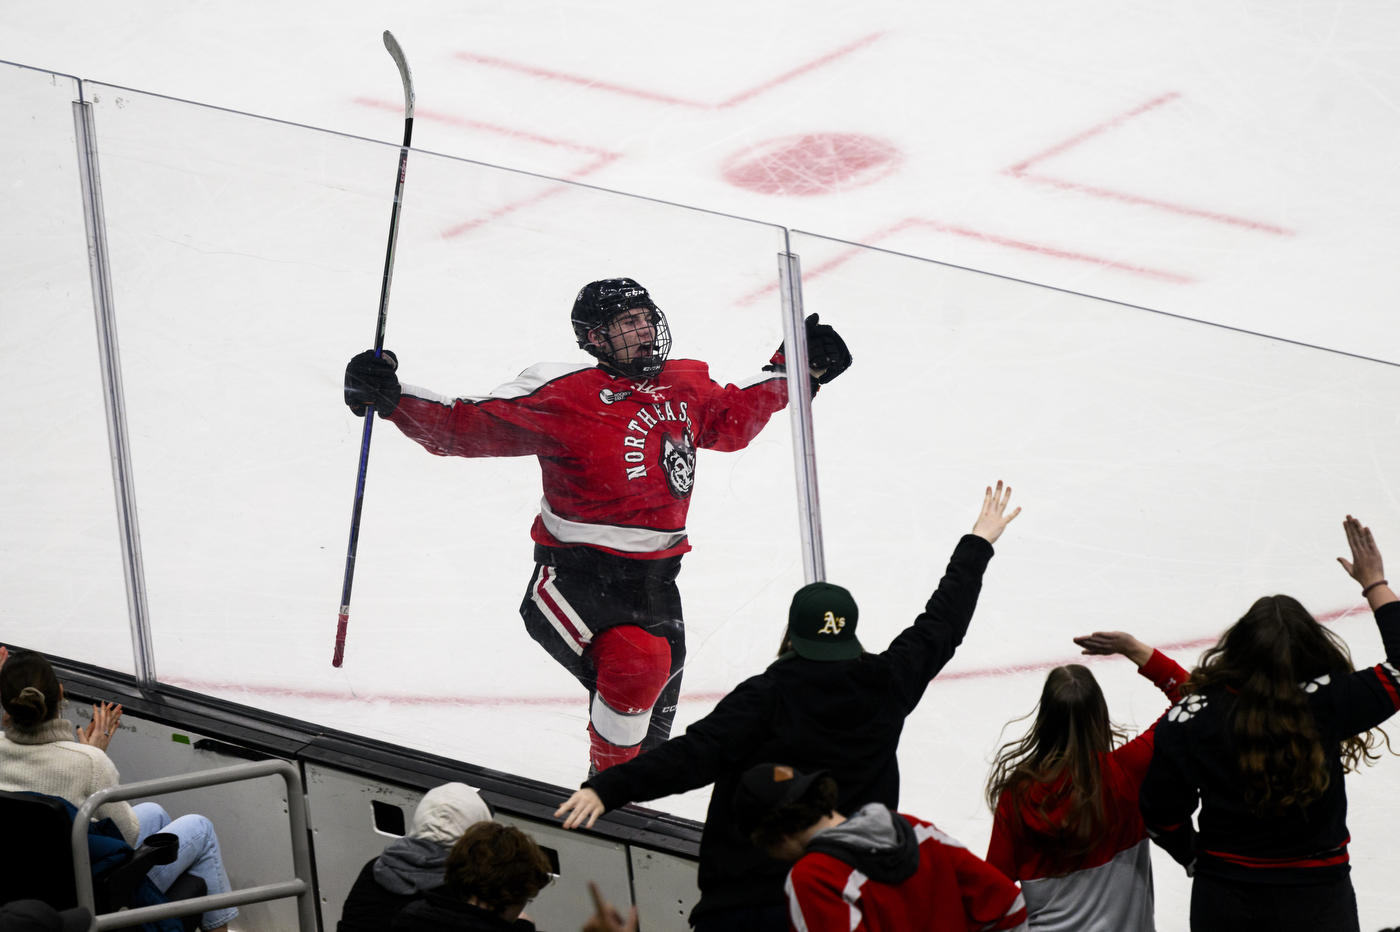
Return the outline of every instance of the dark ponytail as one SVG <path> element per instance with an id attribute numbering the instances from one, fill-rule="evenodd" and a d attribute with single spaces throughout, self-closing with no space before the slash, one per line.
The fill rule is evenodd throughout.
<path id="1" fill-rule="evenodd" d="M 57 717 L 61 698 L 61 687 L 51 664 L 42 654 L 24 650 L 9 658 L 0 669 L 0 705 L 19 729 L 32 729 L 49 720 Z"/>

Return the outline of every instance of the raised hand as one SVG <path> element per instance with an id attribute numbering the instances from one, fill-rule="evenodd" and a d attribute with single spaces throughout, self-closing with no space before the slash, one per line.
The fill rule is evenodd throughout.
<path id="1" fill-rule="evenodd" d="M 998 480 L 994 489 L 989 486 L 986 490 L 981 511 L 970 533 L 982 537 L 990 543 L 995 543 L 1007 526 L 1021 511 L 1019 506 L 1009 515 L 1004 515 L 1012 490 L 1007 485 L 1003 492 L 1003 482 Z"/>
<path id="2" fill-rule="evenodd" d="M 1352 555 L 1352 562 L 1340 557 L 1338 561 L 1353 578 L 1364 587 L 1384 579 L 1383 561 L 1370 529 L 1361 525 L 1358 519 L 1348 515 L 1343 524 Z"/>
<path id="3" fill-rule="evenodd" d="M 104 752 L 110 743 L 112 735 L 119 724 L 123 709 L 119 704 L 103 703 L 99 705 L 94 705 L 92 719 L 86 727 L 76 727 L 76 739 L 78 743 L 96 747 Z"/>
<path id="4" fill-rule="evenodd" d="M 1134 662 L 1140 668 L 1151 659 L 1153 648 L 1125 632 L 1111 631 L 1113 632 L 1095 632 L 1090 635 L 1072 638 L 1074 642 L 1083 649 L 1082 653 L 1086 655 L 1106 655 L 1121 654 Z"/>
<path id="5" fill-rule="evenodd" d="M 591 829 L 606 808 L 597 793 L 590 788 L 585 787 L 577 791 L 554 813 L 554 817 L 563 817 L 568 814 L 561 826 L 566 829 L 574 829 L 581 826 Z"/>
<path id="6" fill-rule="evenodd" d="M 1340 557 L 1338 561 L 1347 573 L 1361 585 L 1368 602 L 1373 610 L 1392 601 L 1396 601 L 1397 597 L 1384 578 L 1383 561 L 1371 531 L 1352 516 L 1347 515 L 1343 524 L 1352 556 L 1352 562 Z"/>

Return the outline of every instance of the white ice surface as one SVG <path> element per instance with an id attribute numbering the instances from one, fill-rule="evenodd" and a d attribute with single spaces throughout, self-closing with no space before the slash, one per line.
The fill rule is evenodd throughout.
<path id="1" fill-rule="evenodd" d="M 633 4 L 243 4 L 225 9 L 80 3 L 9 9 L 0 22 L 0 58 L 381 139 L 398 139 L 399 87 L 378 35 L 392 27 L 415 67 L 419 147 L 679 201 L 1378 358 L 1400 360 L 1391 304 L 1400 216 L 1395 190 L 1397 10 L 1389 4 L 992 3 L 972 5 Z M 577 686 L 522 634 L 515 611 L 526 580 L 539 479 L 531 461 L 435 460 L 382 424 L 375 441 L 347 668 L 328 667 L 359 423 L 336 401 L 340 365 L 371 336 L 395 151 L 97 89 L 97 110 L 145 554 L 162 677 L 274 710 L 569 786 L 583 773 L 586 711 Z M 878 650 L 920 607 L 987 480 L 1008 478 L 1027 510 L 1000 546 L 971 635 L 905 730 L 903 804 L 980 850 L 990 828 L 978 791 L 1002 724 L 1031 710 L 1047 665 L 1074 657 L 1070 634 L 1112 626 L 1167 645 L 1183 664 L 1261 593 L 1288 590 L 1322 613 L 1355 606 L 1355 588 L 1335 566 L 1341 514 L 1359 513 L 1385 542 L 1400 540 L 1390 475 L 1397 460 L 1396 370 L 910 260 L 799 237 L 809 306 L 849 336 L 858 365 L 816 401 L 829 572 L 861 599 L 863 641 Z M 651 286 L 671 316 L 681 354 L 709 360 L 720 378 L 747 376 L 779 339 L 771 228 L 580 192 L 442 159 L 414 157 L 389 332 L 408 380 L 446 392 L 483 392 L 535 360 L 576 358 L 561 318 L 575 287 L 596 275 L 630 273 Z M 31 403 L 2 406 L 4 638 L 128 670 L 126 623 L 65 85 L 7 75 L 0 100 L 11 128 L 4 157 L 39 148 L 53 158 L 6 163 L 0 355 Z M 692 655 L 678 728 L 767 661 L 799 578 L 787 423 L 781 417 L 742 455 L 702 455 L 683 584 Z M 817 132 L 863 133 L 895 146 L 903 160 L 880 180 L 799 198 L 756 193 L 725 182 L 722 167 L 780 137 Z M 1398 766 L 1390 759 L 1349 781 L 1353 861 L 1364 929 L 1394 923 Z M 1163 701 L 1121 660 L 1094 665 L 1118 719 L 1142 729 Z M 1157 858 L 1159 927 L 1184 930 L 1189 885 L 1169 861 Z M 1335 621 L 1362 665 L 1379 659 L 1379 642 L 1365 612 Z M 704 791 L 661 805 L 699 818 Z"/>

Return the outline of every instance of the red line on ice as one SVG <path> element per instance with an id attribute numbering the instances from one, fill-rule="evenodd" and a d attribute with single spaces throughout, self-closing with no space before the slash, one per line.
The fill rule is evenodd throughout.
<path id="1" fill-rule="evenodd" d="M 506 706 L 566 706 L 584 708 L 587 700 L 583 695 L 567 696 L 475 696 L 421 695 L 386 693 L 353 693 L 348 690 L 306 689 L 258 684 L 229 683 L 181 678 L 164 678 L 163 683 L 192 690 L 230 695 L 244 694 L 338 702 L 383 702 L 391 704 L 416 706 L 479 707 Z M 1078 655 L 1070 658 L 939 673 L 931 685 L 956 680 L 989 678 L 1043 671 L 1069 663 L 1076 663 L 1095 658 Z M 1204 648 L 1217 642 L 1218 636 L 1156 645 L 1162 651 L 1183 651 Z M 1315 615 L 1324 624 L 1368 609 L 1363 604 Z M 729 693 L 709 691 L 684 694 L 681 700 L 698 703 L 715 703 Z"/>
<path id="2" fill-rule="evenodd" d="M 621 153 L 570 140 L 542 135 L 509 127 L 430 110 L 417 109 L 417 118 L 524 140 L 538 144 L 592 154 L 597 157 L 581 167 L 565 173 L 564 177 L 573 180 L 582 179 L 622 157 Z M 569 190 L 566 186 L 552 185 L 537 194 L 510 202 L 484 215 L 447 228 L 441 235 L 448 239 L 460 236 L 476 228 Z M 401 104 L 361 97 L 354 101 L 365 106 L 396 112 L 401 111 Z"/>
<path id="3" fill-rule="evenodd" d="M 417 108 L 414 117 L 466 128 L 473 129 L 525 140 L 552 147 L 560 147 L 607 157 L 609 161 L 621 157 L 619 153 L 591 145 L 557 137 L 546 136 L 510 127 L 467 118 L 442 112 Z M 399 113 L 404 107 L 399 103 L 364 97 L 356 97 L 353 102 L 363 106 Z"/>
<path id="4" fill-rule="evenodd" d="M 820 68 L 877 40 L 883 33 L 873 33 L 754 86 L 715 103 L 693 100 L 608 82 L 502 58 L 471 52 L 459 52 L 454 56 L 458 59 L 579 86 L 590 89 L 668 104 L 703 109 L 724 109 L 738 105 L 809 72 Z"/>
<path id="5" fill-rule="evenodd" d="M 1008 173 L 1015 175 L 1022 174 L 1034 164 L 1075 147 L 1092 138 L 1118 126 L 1132 118 L 1157 108 L 1182 96 L 1177 92 L 1169 92 L 1144 103 L 1097 125 L 1081 132 L 1033 156 L 1006 169 Z"/>
<path id="6" fill-rule="evenodd" d="M 1275 224 L 1171 202 L 1101 187 L 1074 182 L 1029 171 L 1031 166 L 1075 148 L 1093 138 L 1118 127 L 1129 120 L 1158 108 L 1182 96 L 1177 92 L 1169 92 L 1130 109 L 1007 168 L 1003 173 L 1018 178 L 1100 198 L 1153 208 L 1280 236 L 1292 236 L 1294 231 Z"/>
<path id="7" fill-rule="evenodd" d="M 985 232 L 965 226 L 920 218 L 907 218 L 862 239 L 864 244 L 872 245 L 910 228 L 925 227 L 941 232 L 1051 257 L 1116 269 L 1136 275 L 1179 284 L 1192 284 L 1196 280 L 1180 273 L 1133 264 L 1107 258 Z M 804 281 L 815 279 L 836 269 L 861 253 L 861 248 L 855 245 L 834 257 L 802 271 Z M 748 306 L 776 290 L 779 285 L 771 283 L 740 298 L 737 303 Z"/>
<path id="8" fill-rule="evenodd" d="M 1035 174 L 1023 174 L 1018 176 L 1025 180 L 1048 185 L 1066 190 L 1071 190 L 1102 198 L 1161 209 L 1169 212 L 1211 220 L 1225 224 L 1283 236 L 1293 236 L 1293 231 L 1274 224 L 1191 207 L 1117 191 Z"/>
<path id="9" fill-rule="evenodd" d="M 1068 664 L 1107 660 L 1107 655 L 1082 655 L 1051 661 L 1043 661 L 999 667 L 940 673 L 933 681 L 934 686 L 941 681 L 984 678 L 995 676 L 1044 671 Z M 1214 645 L 1219 640 L 1218 636 L 1154 645 L 1159 650 L 1164 652 L 1197 650 Z M 1329 623 L 1354 613 L 1367 610 L 1368 606 L 1364 604 L 1350 608 L 1335 610 L 1313 616 L 1320 622 Z"/>

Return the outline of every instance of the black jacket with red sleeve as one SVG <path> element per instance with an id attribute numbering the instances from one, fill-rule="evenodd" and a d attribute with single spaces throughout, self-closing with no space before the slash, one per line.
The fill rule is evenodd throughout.
<path id="1" fill-rule="evenodd" d="M 403 433 L 437 455 L 470 457 L 536 455 L 541 465 L 544 495 L 531 535 L 537 543 L 551 547 L 587 546 L 633 559 L 658 559 L 689 551 L 685 524 L 695 473 L 697 447 L 731 452 L 745 447 L 787 402 L 786 375 L 766 372 L 748 382 L 721 386 L 710 379 L 706 363 L 678 358 L 667 362 L 661 373 L 649 381 L 627 378 L 587 364 L 541 363 L 485 396 L 449 398 L 405 384 L 398 407 L 389 418 Z"/>
<path id="2" fill-rule="evenodd" d="M 1225 686 L 1209 688 L 1180 700 L 1157 726 L 1154 752 L 1138 801 L 1151 838 L 1191 871 L 1239 882 L 1281 884 L 1318 884 L 1330 882 L 1349 872 L 1347 804 L 1340 752 L 1341 740 L 1380 725 L 1400 708 L 1400 601 L 1378 607 L 1375 614 L 1386 652 L 1386 662 L 1352 673 L 1340 670 L 1301 685 L 1308 697 L 1328 762 L 1330 783 L 1323 796 L 1305 809 L 1295 807 L 1278 816 L 1257 817 L 1248 810 L 1229 727 L 1236 696 Z M 1190 821 L 1199 801 L 1199 834 Z"/>

